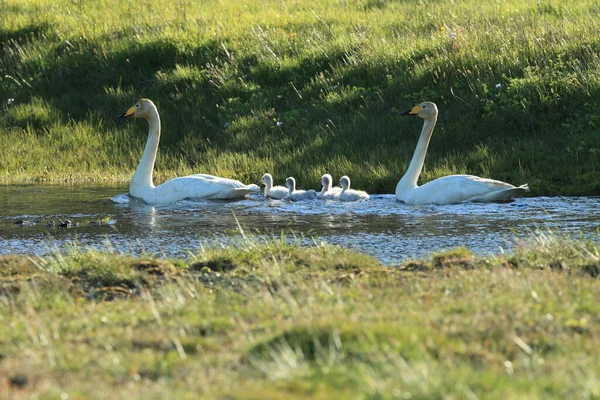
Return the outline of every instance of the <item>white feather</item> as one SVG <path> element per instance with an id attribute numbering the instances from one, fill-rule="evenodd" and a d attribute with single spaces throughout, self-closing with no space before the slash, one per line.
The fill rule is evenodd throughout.
<path id="1" fill-rule="evenodd" d="M 398 183 L 395 192 L 397 200 L 410 204 L 450 204 L 464 202 L 483 202 L 510 201 L 515 197 L 529 190 L 528 185 L 515 186 L 501 181 L 483 178 L 471 175 L 452 175 L 439 178 L 420 186 L 416 185 L 423 166 L 429 142 L 437 120 L 438 113 L 437 106 L 430 102 L 424 102 L 403 114 L 408 115 L 415 115 L 424 119 L 423 129 L 408 170 Z"/>
<path id="2" fill-rule="evenodd" d="M 160 118 L 156 107 L 153 102 L 147 99 L 141 99 L 125 113 L 121 117 L 133 117 L 147 119 L 149 127 L 148 139 L 142 157 L 130 184 L 130 193 L 132 197 L 141 198 L 146 204 L 166 204 L 185 199 L 226 199 L 241 198 L 250 193 L 261 191 L 257 185 L 246 185 L 236 180 L 204 174 L 199 174 L 176 178 L 157 186 L 153 185 L 153 170 L 160 138 Z"/>

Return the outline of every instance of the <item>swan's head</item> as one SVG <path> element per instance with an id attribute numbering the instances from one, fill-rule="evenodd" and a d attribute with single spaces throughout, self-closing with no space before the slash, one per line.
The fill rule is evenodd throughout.
<path id="1" fill-rule="evenodd" d="M 285 186 L 289 189 L 294 190 L 296 185 L 295 178 L 291 177 L 289 177 L 286 179 Z"/>
<path id="2" fill-rule="evenodd" d="M 350 186 L 350 179 L 348 176 L 344 176 L 340 179 L 339 184 L 343 189 L 348 189 Z"/>
<path id="3" fill-rule="evenodd" d="M 156 113 L 156 107 L 152 101 L 148 99 L 140 99 L 124 113 L 117 118 L 142 118 L 148 120 L 152 114 Z"/>
<path id="4" fill-rule="evenodd" d="M 327 187 L 331 186 L 333 180 L 331 175 L 329 174 L 324 174 L 322 177 L 321 182 L 322 186 Z"/>
<path id="5" fill-rule="evenodd" d="M 266 173 L 262 176 L 260 183 L 267 185 L 272 185 L 273 179 L 271 175 L 272 174 Z"/>
<path id="6" fill-rule="evenodd" d="M 402 113 L 401 115 L 406 115 L 417 116 L 422 118 L 426 120 L 437 120 L 438 110 L 436 104 L 432 102 L 423 102 Z"/>

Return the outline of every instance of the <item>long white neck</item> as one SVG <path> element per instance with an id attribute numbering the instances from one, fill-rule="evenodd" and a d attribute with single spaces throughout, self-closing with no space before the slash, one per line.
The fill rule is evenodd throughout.
<path id="1" fill-rule="evenodd" d="M 153 109 L 148 119 L 149 129 L 148 137 L 143 155 L 131 181 L 130 186 L 130 194 L 135 197 L 142 197 L 142 194 L 145 190 L 154 188 L 153 179 L 153 170 L 156 158 L 160 137 L 160 118 L 156 109 Z"/>
<path id="2" fill-rule="evenodd" d="M 292 181 L 288 189 L 289 189 L 288 194 L 291 195 L 295 190 L 295 182 Z"/>
<path id="3" fill-rule="evenodd" d="M 424 120 L 422 131 L 408 169 L 398 184 L 398 186 L 403 188 L 408 187 L 412 188 L 417 187 L 417 182 L 422 170 L 427 150 L 437 119 L 428 119 Z"/>

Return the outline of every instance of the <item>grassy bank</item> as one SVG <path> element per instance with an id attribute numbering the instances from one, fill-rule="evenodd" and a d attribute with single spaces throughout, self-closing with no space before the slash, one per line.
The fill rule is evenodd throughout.
<path id="1" fill-rule="evenodd" d="M 219 250 L 209 249 L 186 261 L 136 258 L 102 253 L 71 253 L 33 259 L 20 256 L 0 257 L 0 380 L 0 395 L 9 398 L 61 398 L 64 392 L 71 398 L 209 398 L 213 399 L 340 398 L 595 398 L 600 396 L 599 348 L 600 322 L 599 249 L 594 245 L 541 236 L 533 243 L 519 247 L 513 255 L 478 258 L 463 248 L 389 268 L 364 255 L 324 244 L 309 248 L 291 244 L 245 240 L 241 245 Z"/>
<path id="2" fill-rule="evenodd" d="M 355 186 L 373 192 L 392 193 L 410 158 L 422 123 L 398 114 L 423 99 L 437 102 L 442 113 L 431 145 L 422 181 L 450 173 L 473 173 L 519 184 L 529 182 L 533 195 L 600 194 L 600 140 L 597 106 L 600 102 L 600 38 L 597 31 L 600 8 L 595 0 L 569 1 L 439 1 L 399 2 L 382 0 L 229 2 L 216 0 L 160 2 L 155 0 L 74 2 L 69 0 L 0 0 L 0 181 L 54 180 L 128 180 L 142 152 L 146 128 L 142 122 L 119 124 L 113 119 L 141 96 L 155 99 L 163 118 L 164 131 L 158 164 L 158 180 L 193 172 L 204 172 L 255 182 L 268 170 L 280 181 L 294 174 L 302 187 L 316 187 L 323 172 L 351 175 Z"/>

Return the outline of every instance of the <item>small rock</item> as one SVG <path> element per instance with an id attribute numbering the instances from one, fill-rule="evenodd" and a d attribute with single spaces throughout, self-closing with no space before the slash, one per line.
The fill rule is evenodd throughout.
<path id="1" fill-rule="evenodd" d="M 9 382 L 11 387 L 18 388 L 20 389 L 25 387 L 28 383 L 28 378 L 26 375 L 22 374 L 16 374 L 9 377 Z"/>
<path id="2" fill-rule="evenodd" d="M 58 226 L 60 228 L 69 228 L 72 224 L 72 222 L 68 219 L 64 221 L 59 221 Z"/>

